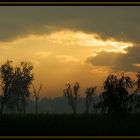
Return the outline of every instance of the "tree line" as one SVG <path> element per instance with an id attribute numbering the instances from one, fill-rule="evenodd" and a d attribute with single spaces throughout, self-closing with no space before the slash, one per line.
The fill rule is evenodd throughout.
<path id="1" fill-rule="evenodd" d="M 98 96 L 99 95 L 95 95 L 96 87 L 97 86 L 92 86 L 87 88 L 85 91 L 85 104 L 86 108 L 85 113 L 87 114 L 89 113 L 89 109 L 91 106 L 94 110 L 98 110 L 101 113 L 105 114 L 118 113 L 139 113 L 140 111 L 140 72 L 137 72 L 136 76 L 137 78 L 136 80 L 132 80 L 132 78 L 124 73 L 116 74 L 109 74 L 103 84 L 103 90 L 100 94 L 99 97 L 99 101 L 95 103 L 93 101 L 94 96 Z M 0 114 L 2 114 L 6 108 L 14 109 L 19 113 L 26 113 L 26 100 L 30 97 L 31 93 L 34 95 L 35 101 L 35 112 L 38 113 L 38 105 L 39 97 L 42 87 L 41 83 L 38 89 L 33 85 L 34 75 L 32 71 L 33 71 L 33 65 L 29 62 L 22 62 L 18 65 L 14 66 L 12 64 L 13 62 L 9 60 L 8 59 L 5 63 L 0 66 L 0 78 L 2 95 L 0 97 Z M 78 113 L 77 112 L 77 108 L 79 100 L 79 92 L 80 86 L 79 82 L 75 82 L 73 85 L 69 83 L 66 84 L 64 89 L 63 92 L 64 96 L 68 99 L 68 103 L 72 109 L 74 114 Z M 29 89 L 32 88 L 32 91 Z"/>
<path id="2" fill-rule="evenodd" d="M 86 98 L 85 96 L 86 104 L 85 102 L 86 108 L 86 109 L 85 113 L 89 114 L 89 108 L 92 104 L 93 109 L 99 112 L 100 113 L 107 114 L 118 113 L 139 113 L 140 111 L 140 72 L 137 72 L 136 75 L 136 80 L 131 80 L 133 79 L 129 76 L 126 76 L 125 72 L 117 74 L 112 74 L 108 75 L 106 79 L 103 84 L 103 90 L 100 94 L 99 97 L 99 101 L 95 103 L 93 101 L 93 96 L 95 93 L 96 87 L 97 86 L 88 88 L 85 90 Z M 74 115 L 76 112 L 76 110 L 78 102 L 78 96 L 79 84 L 76 82 L 73 86 L 69 84 L 66 84 L 66 88 L 64 90 L 64 96 L 66 96 L 68 100 L 68 103 L 72 108 Z"/>

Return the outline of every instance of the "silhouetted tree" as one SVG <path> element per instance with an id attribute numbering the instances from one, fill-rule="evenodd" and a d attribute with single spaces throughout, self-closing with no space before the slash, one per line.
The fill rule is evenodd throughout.
<path id="1" fill-rule="evenodd" d="M 133 83 L 130 77 L 129 76 L 125 76 L 123 72 L 120 77 L 113 74 L 109 75 L 105 81 L 104 84 L 104 91 L 101 95 L 100 97 L 102 98 L 100 103 L 99 103 L 101 108 L 102 107 L 103 112 L 107 112 L 106 111 L 109 113 L 116 112 L 127 112 L 128 110 L 128 89 L 133 87 Z"/>
<path id="2" fill-rule="evenodd" d="M 95 93 L 96 87 L 89 87 L 91 88 L 87 88 L 85 92 L 86 94 L 86 113 L 88 114 L 89 113 L 89 109 L 93 100 L 93 94 Z"/>
<path id="3" fill-rule="evenodd" d="M 36 115 L 38 112 L 38 104 L 40 92 L 42 88 L 42 84 L 40 84 L 38 91 L 34 86 L 33 84 L 32 84 L 34 96 L 35 97 L 36 109 Z"/>
<path id="4" fill-rule="evenodd" d="M 5 64 L 4 64 L 0 67 L 0 71 L 1 85 L 3 93 L 3 95 L 1 97 L 1 106 L 0 113 L 2 113 L 6 102 L 7 102 L 8 99 L 11 95 L 10 89 L 13 78 L 15 75 L 13 67 L 11 65 L 12 61 L 7 60 Z"/>
<path id="5" fill-rule="evenodd" d="M 18 112 L 19 112 L 23 111 L 25 114 L 26 98 L 27 96 L 28 98 L 30 93 L 29 90 L 30 85 L 32 82 L 33 78 L 33 74 L 31 72 L 33 68 L 33 67 L 30 63 L 26 62 L 21 62 L 20 65 L 15 67 L 15 68 L 11 65 L 12 63 L 12 61 L 7 60 L 0 68 L 1 85 L 3 93 L 1 102 L 1 106 L 0 113 L 3 113 L 4 107 L 8 105 L 10 101 L 12 101 L 11 104 L 14 108 L 16 105 Z"/>
<path id="6" fill-rule="evenodd" d="M 16 73 L 16 77 L 14 78 L 18 77 L 17 79 L 18 87 L 19 91 L 17 93 L 16 91 L 18 99 L 20 99 L 19 101 L 22 106 L 23 106 L 23 111 L 25 115 L 26 109 L 26 98 L 29 97 L 30 93 L 29 89 L 31 84 L 32 84 L 33 78 L 33 74 L 31 73 L 33 69 L 33 66 L 29 63 L 31 62 L 21 62 L 19 66 L 18 68 L 17 66 L 15 73 Z M 13 85 L 15 85 L 14 83 Z"/>
<path id="7" fill-rule="evenodd" d="M 66 88 L 62 91 L 64 92 L 64 97 L 65 95 L 68 99 L 68 102 L 69 104 L 72 108 L 74 114 L 76 114 L 76 112 L 78 101 L 78 92 L 80 87 L 78 82 L 76 82 L 73 86 L 72 88 L 71 86 L 68 82 L 68 84 L 66 84 Z"/>
<path id="8" fill-rule="evenodd" d="M 140 112 L 140 72 L 137 72 L 136 76 L 137 78 L 135 82 L 134 83 L 135 87 L 136 85 L 136 91 L 135 89 L 134 93 L 129 96 L 129 107 L 130 111 L 134 112 L 132 113 L 136 113 Z"/>
<path id="9" fill-rule="evenodd" d="M 140 72 L 137 72 L 136 77 L 137 75 L 137 81 L 136 79 L 135 85 L 137 86 L 136 91 L 140 90 Z"/>

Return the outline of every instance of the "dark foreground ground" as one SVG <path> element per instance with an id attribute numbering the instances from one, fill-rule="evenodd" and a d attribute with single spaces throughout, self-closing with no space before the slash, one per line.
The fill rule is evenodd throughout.
<path id="1" fill-rule="evenodd" d="M 59 114 L 61 115 L 55 114 L 39 114 L 37 115 L 33 114 L 23 115 L 9 114 L 5 114 L 0 116 L 0 136 L 4 135 L 12 135 L 19 136 L 17 135 L 26 136 L 105 136 L 105 135 L 109 136 L 113 135 L 118 136 L 118 135 L 123 136 L 121 135 L 133 136 L 140 135 L 140 114 L 134 115 L 112 115 L 73 115 Z"/>

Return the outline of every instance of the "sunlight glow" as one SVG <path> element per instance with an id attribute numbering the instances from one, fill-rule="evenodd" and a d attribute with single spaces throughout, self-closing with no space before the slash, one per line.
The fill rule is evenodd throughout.
<path id="1" fill-rule="evenodd" d="M 138 63 L 132 64 L 136 67 L 140 67 L 140 64 Z"/>
<path id="2" fill-rule="evenodd" d="M 127 53 L 127 48 L 133 47 L 135 45 L 131 42 L 126 42 L 120 41 L 114 38 L 103 39 L 102 37 L 95 33 L 87 33 L 80 31 L 64 30 L 59 31 L 55 31 L 51 33 L 48 33 L 40 35 L 31 34 L 27 36 L 17 38 L 10 42 L 0 42 L 0 58 L 2 63 L 8 59 L 12 60 L 16 63 L 23 61 L 30 61 L 34 66 L 35 79 L 43 83 L 47 87 L 43 89 L 44 94 L 41 96 L 54 96 L 61 95 L 65 83 L 69 82 L 80 81 L 80 85 L 84 88 L 80 90 L 84 92 L 85 88 L 90 85 L 98 85 L 102 82 L 106 75 L 112 72 L 112 67 L 105 66 L 99 66 L 93 65 L 86 63 L 87 57 L 94 57 L 98 55 L 102 52 Z"/>
<path id="3" fill-rule="evenodd" d="M 106 39 L 108 40 L 103 40 L 99 35 L 95 33 L 91 34 L 86 33 L 79 31 L 75 32 L 75 31 L 64 30 L 66 31 L 59 31 L 51 34 L 47 37 L 49 42 L 60 44 L 70 45 L 74 46 L 78 46 L 93 47 L 94 51 L 97 52 L 105 51 L 110 52 L 127 53 L 126 50 L 127 48 L 132 47 L 133 47 L 134 44 L 131 42 L 125 42 L 116 40 L 112 38 Z"/>
<path id="4" fill-rule="evenodd" d="M 41 42 L 42 41 L 50 43 L 56 45 L 60 46 L 61 45 L 65 46 L 78 47 L 76 46 L 83 47 L 91 47 L 89 48 L 93 49 L 94 53 L 98 53 L 102 51 L 110 52 L 123 53 L 127 53 L 127 48 L 135 46 L 133 42 L 125 42 L 117 40 L 113 38 L 109 38 L 105 40 L 101 38 L 98 34 L 94 33 L 87 33 L 80 31 L 63 30 L 61 31 L 52 32 L 51 34 L 37 35 L 29 35 L 29 36 L 24 38 L 20 38 L 14 41 L 17 44 L 18 41 L 18 45 L 22 39 L 22 41 L 32 41 L 37 40 Z"/>

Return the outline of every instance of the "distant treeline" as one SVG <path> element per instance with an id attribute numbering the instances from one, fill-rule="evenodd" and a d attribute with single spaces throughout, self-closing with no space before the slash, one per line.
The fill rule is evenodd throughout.
<path id="1" fill-rule="evenodd" d="M 40 99 L 38 103 L 38 113 L 47 113 L 52 114 L 56 113 L 61 114 L 67 113 L 69 114 L 73 113 L 72 109 L 70 107 L 67 103 L 67 99 L 65 97 L 59 96 L 61 97 L 49 98 L 45 97 Z M 26 101 L 26 113 L 35 113 L 36 111 L 35 105 L 35 101 L 32 99 L 28 98 Z M 79 102 L 77 108 L 77 112 L 78 114 L 82 114 L 85 113 L 86 108 L 85 103 L 86 105 L 86 102 L 84 97 L 80 97 L 79 100 Z M 16 113 L 16 109 L 10 108 L 5 108 L 4 113 Z M 89 111 L 90 115 L 92 112 L 93 114 L 97 112 L 96 111 L 93 107 L 94 106 L 90 106 Z M 99 102 L 100 98 L 99 96 L 95 96 L 93 99 L 93 103 L 95 103 Z"/>
<path id="2" fill-rule="evenodd" d="M 63 91 L 64 99 L 57 99 L 50 100 L 44 99 L 40 100 L 39 96 L 42 88 L 42 84 L 41 83 L 38 89 L 33 85 L 34 75 L 32 71 L 34 66 L 29 62 L 22 62 L 18 64 L 20 65 L 14 66 L 12 65 L 12 61 L 8 60 L 0 66 L 0 75 L 1 85 L 0 83 L 2 94 L 0 97 L 0 114 L 7 112 L 8 113 L 26 113 L 28 106 L 28 112 L 32 112 L 34 110 L 35 113 L 63 113 L 70 113 L 69 108 L 70 110 L 70 106 L 74 114 L 79 113 L 101 113 L 105 114 L 120 113 L 140 113 L 140 72 L 136 72 L 136 77 L 137 77 L 134 81 L 130 76 L 126 76 L 125 72 L 114 74 L 108 75 L 103 84 L 103 91 L 95 96 L 96 86 L 90 86 L 85 89 L 85 98 L 79 98 L 80 94 L 79 92 L 80 86 L 79 82 L 76 82 L 72 85 L 71 83 L 67 83 Z M 32 94 L 35 101 L 29 100 Z M 68 109 L 67 102 L 69 106 Z"/>
<path id="3" fill-rule="evenodd" d="M 38 103 L 38 113 L 46 113 L 53 114 L 58 113 L 62 114 L 66 113 L 70 114 L 73 113 L 72 109 L 70 107 L 67 103 L 67 99 L 64 97 L 59 96 L 61 97 L 56 97 L 51 99 L 49 98 L 45 98 L 45 97 L 41 99 L 40 100 Z M 80 97 L 79 99 L 79 103 L 77 107 L 77 111 L 78 115 L 79 113 L 81 114 L 85 113 L 86 107 L 85 105 L 86 101 L 85 103 L 85 99 L 84 97 Z M 27 100 L 27 105 L 26 112 L 29 113 L 35 113 L 35 101 L 30 99 Z M 93 106 L 90 106 L 89 111 L 89 113 L 95 113 L 95 109 L 94 111 Z M 93 102 L 97 102 L 99 100 L 99 96 L 97 96 L 93 98 Z M 9 110 L 9 112 L 7 108 L 7 112 L 11 113 L 12 110 Z M 14 111 L 13 112 L 14 114 Z"/>

